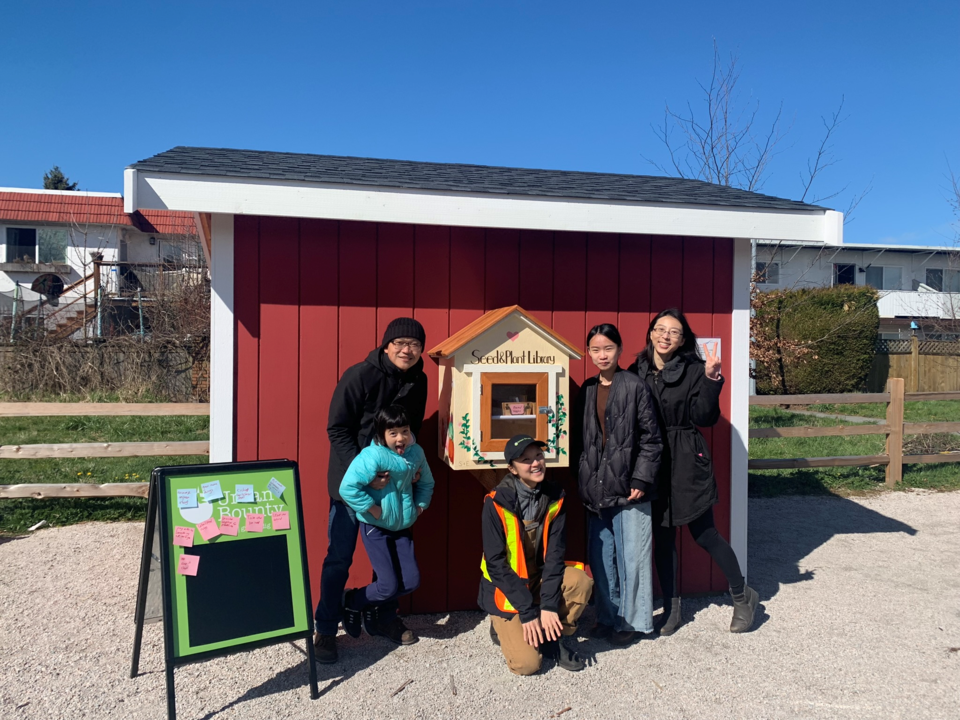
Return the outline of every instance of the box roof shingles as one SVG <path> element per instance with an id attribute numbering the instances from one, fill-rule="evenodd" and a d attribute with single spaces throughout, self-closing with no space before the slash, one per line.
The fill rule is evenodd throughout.
<path id="1" fill-rule="evenodd" d="M 470 165 L 260 151 L 179 146 L 129 166 L 139 171 L 203 176 L 302 181 L 330 184 L 494 194 L 716 206 L 798 211 L 824 211 L 822 207 L 697 180 L 679 178 Z"/>

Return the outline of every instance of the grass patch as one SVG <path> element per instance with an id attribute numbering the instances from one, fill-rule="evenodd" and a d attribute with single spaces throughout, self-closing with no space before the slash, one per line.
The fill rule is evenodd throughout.
<path id="1" fill-rule="evenodd" d="M 885 490 L 885 466 L 756 471 L 749 471 L 749 493 L 751 497 L 770 497 L 790 495 L 854 495 Z M 846 437 L 789 438 L 750 439 L 750 458 L 786 458 L 850 456 L 883 454 L 885 443 L 885 435 L 862 435 Z M 905 465 L 903 481 L 897 489 L 920 488 L 936 490 L 960 490 L 960 463 Z M 794 414 L 775 407 L 752 406 L 750 410 L 750 427 L 836 426 L 844 423 L 835 419 Z M 925 422 L 960 419 L 960 403 L 954 401 L 942 402 L 907 403 L 916 406 L 934 406 L 913 408 L 915 415 L 910 421 Z M 914 436 L 914 441 L 949 445 L 960 438 L 950 435 L 943 439 L 936 436 Z M 866 404 L 838 406 L 816 406 L 818 410 L 823 407 L 836 408 L 828 411 L 848 415 L 847 408 L 867 408 Z M 885 414 L 885 406 L 877 405 L 883 409 L 880 418 Z M 944 416 L 952 411 L 957 417 Z M 945 410 L 944 405 L 956 406 Z M 859 413 L 868 417 L 876 416 Z"/>
<path id="2" fill-rule="evenodd" d="M 205 416 L 124 417 L 83 416 L 63 417 L 0 418 L 0 442 L 5 445 L 60 443 L 193 441 L 209 439 L 209 418 Z M 168 456 L 132 458 L 78 458 L 14 460 L 0 460 L 0 484 L 147 482 L 155 466 L 199 464 L 208 462 L 207 456 Z M 19 533 L 43 519 L 56 526 L 86 521 L 129 520 L 143 519 L 147 501 L 136 498 L 79 498 L 46 500 L 0 500 L 0 532 Z"/>

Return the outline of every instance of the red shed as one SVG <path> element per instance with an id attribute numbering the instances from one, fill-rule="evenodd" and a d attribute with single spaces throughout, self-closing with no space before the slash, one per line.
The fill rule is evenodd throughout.
<path id="1" fill-rule="evenodd" d="M 843 215 L 832 210 L 694 180 L 232 150 L 178 147 L 130 166 L 125 173 L 125 211 L 169 210 L 195 212 L 212 257 L 211 461 L 289 458 L 299 462 L 305 503 L 310 569 L 317 588 L 326 545 L 328 443 L 325 430 L 329 400 L 340 374 L 377 346 L 387 323 L 396 316 L 415 316 L 425 326 L 428 346 L 436 345 L 491 309 L 518 305 L 565 338 L 581 343 L 591 325 L 606 321 L 617 323 L 625 340 L 625 359 L 642 348 L 649 318 L 664 307 L 680 306 L 699 336 L 720 339 L 727 385 L 722 398 L 722 420 L 705 433 L 714 457 L 721 498 L 716 514 L 718 528 L 729 538 L 746 573 L 750 238 L 840 243 Z M 433 450 L 437 430 L 437 364 L 425 356 L 430 389 L 423 443 L 438 481 L 432 508 L 414 528 L 423 581 L 407 609 L 425 613 L 476 608 L 483 487 L 468 472 L 451 470 Z M 726 590 L 723 577 L 685 532 L 681 546 L 681 591 L 686 594 Z M 570 552 L 584 558 L 584 514 L 570 511 Z M 586 359 L 570 361 L 570 394 L 593 372 Z M 351 580 L 367 582 L 370 568 L 359 545 Z M 576 497 L 574 476 L 558 468 L 570 495 Z"/>

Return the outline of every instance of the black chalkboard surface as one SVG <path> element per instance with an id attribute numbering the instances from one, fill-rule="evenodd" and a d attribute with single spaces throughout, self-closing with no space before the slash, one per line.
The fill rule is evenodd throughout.
<path id="1" fill-rule="evenodd" d="M 173 671 L 176 666 L 285 641 L 306 639 L 311 696 L 319 697 L 311 638 L 313 622 L 297 464 L 289 461 L 268 461 L 155 468 L 151 479 L 136 618 L 137 625 L 131 677 L 137 676 L 143 623 L 150 579 L 150 556 L 157 528 L 159 535 L 168 707 L 168 717 L 175 718 Z"/>

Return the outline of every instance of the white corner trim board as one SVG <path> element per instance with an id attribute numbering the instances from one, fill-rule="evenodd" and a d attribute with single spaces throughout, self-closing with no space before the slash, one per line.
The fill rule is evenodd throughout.
<path id="1" fill-rule="evenodd" d="M 210 388 L 210 462 L 233 462 L 234 393 L 234 219 L 232 215 L 214 214 L 211 219 L 212 248 L 211 271 L 211 353 Z"/>
<path id="2" fill-rule="evenodd" d="M 750 289 L 752 248 L 750 239 L 737 239 L 734 243 L 732 341 L 728 350 L 731 408 L 731 438 L 730 475 L 731 479 L 730 542 L 739 560 L 743 574 L 747 578 L 748 566 L 748 455 L 749 403 Z"/>
<path id="3" fill-rule="evenodd" d="M 796 211 L 610 201 L 400 189 L 247 178 L 228 178 L 146 172 L 128 168 L 125 172 L 124 195 L 126 212 L 146 209 L 419 224 L 566 231 L 792 240 L 820 243 L 842 241 L 842 214 L 834 211 Z"/>

